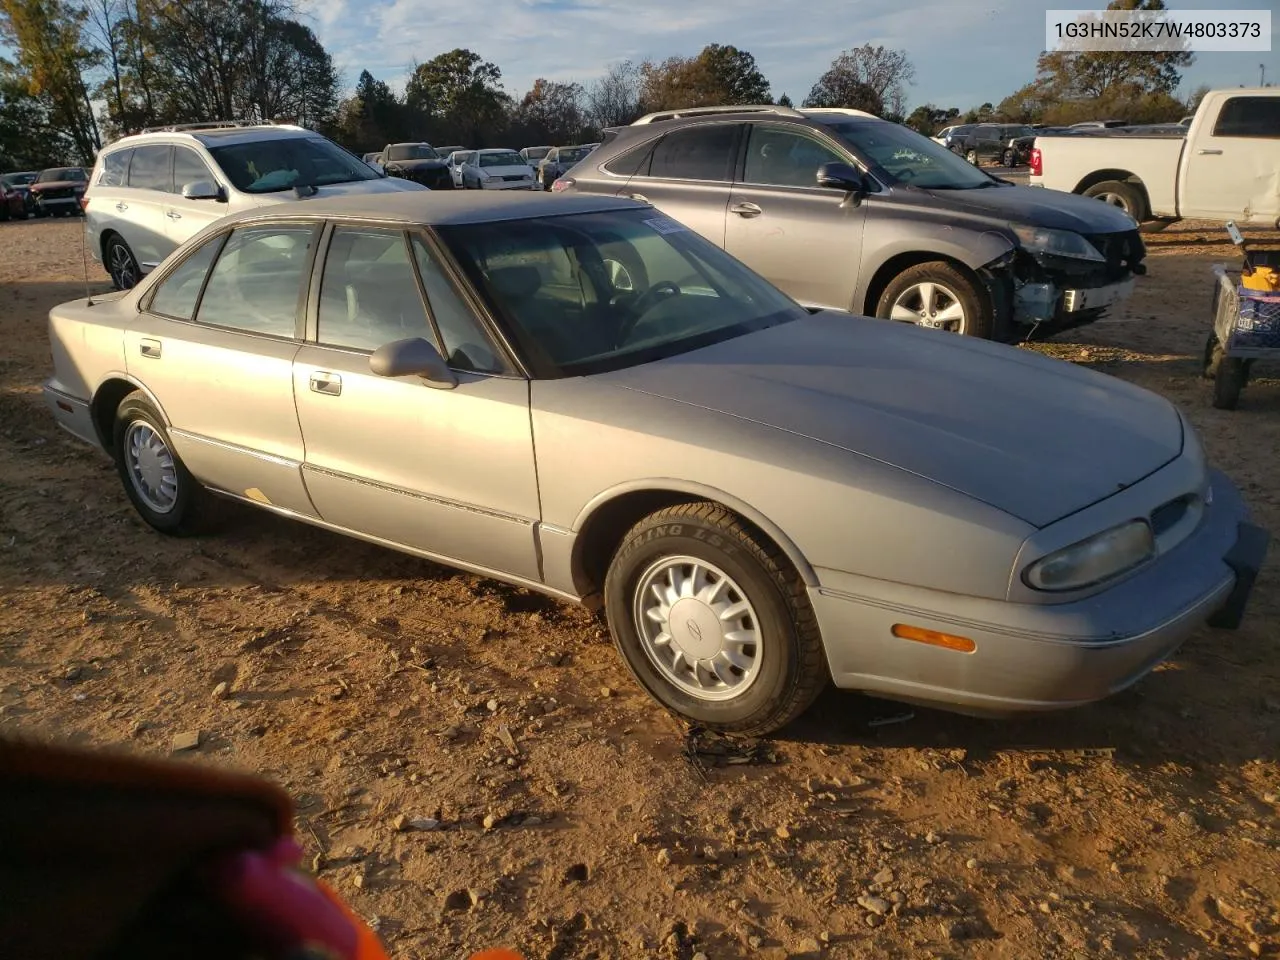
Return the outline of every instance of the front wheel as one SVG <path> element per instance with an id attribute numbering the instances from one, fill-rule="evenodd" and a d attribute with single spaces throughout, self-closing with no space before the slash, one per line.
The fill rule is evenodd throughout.
<path id="1" fill-rule="evenodd" d="M 156 530 L 173 536 L 185 536 L 200 532 L 208 522 L 210 495 L 189 472 L 176 453 L 161 417 L 142 391 L 134 391 L 122 400 L 116 412 L 113 435 L 113 453 L 126 494 L 141 517 Z"/>
<path id="2" fill-rule="evenodd" d="M 786 725 L 807 709 L 824 687 L 829 677 L 817 622 L 802 582 L 776 545 L 717 503 L 699 502 L 678 505 L 653 513 L 631 529 L 610 563 L 604 590 L 606 613 L 615 643 L 634 676 L 655 699 L 687 720 L 727 732 L 760 736 Z"/>
<path id="3" fill-rule="evenodd" d="M 979 158 L 976 150 L 970 149 L 965 154 L 966 161 L 975 166 L 979 165 Z"/>
<path id="4" fill-rule="evenodd" d="M 993 306 L 976 279 L 952 264 L 944 261 L 932 261 L 910 267 L 889 282 L 878 300 L 876 311 L 878 317 L 985 339 L 991 338 L 994 325 Z"/>

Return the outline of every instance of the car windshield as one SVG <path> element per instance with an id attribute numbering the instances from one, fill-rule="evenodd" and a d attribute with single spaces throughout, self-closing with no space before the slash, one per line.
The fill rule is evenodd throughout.
<path id="1" fill-rule="evenodd" d="M 483 153 L 479 154 L 478 162 L 480 167 L 491 167 L 520 166 L 526 163 L 515 151 L 504 151 L 495 153 Z"/>
<path id="2" fill-rule="evenodd" d="M 418 144 L 407 144 L 393 145 L 386 151 L 385 160 L 395 161 L 440 159 L 439 154 L 428 144 L 420 143 Z"/>
<path id="3" fill-rule="evenodd" d="M 552 148 L 550 147 L 534 147 L 530 148 L 525 148 L 522 152 L 530 160 L 534 161 L 544 159 Z"/>
<path id="4" fill-rule="evenodd" d="M 317 187 L 340 183 L 381 179 L 378 172 L 332 142 L 320 137 L 297 137 L 268 140 L 261 140 L 211 147 L 209 151 L 224 173 L 238 190 L 252 194 L 272 193 L 300 187 Z"/>
<path id="5" fill-rule="evenodd" d="M 45 183 L 51 182 L 82 181 L 87 179 L 84 169 L 79 168 L 52 168 L 40 172 L 35 181 Z"/>
<path id="6" fill-rule="evenodd" d="M 651 209 L 628 209 L 441 227 L 437 231 L 541 377 L 575 376 L 629 367 L 686 352 L 806 316 L 800 306 L 723 251 L 683 225 Z"/>
<path id="7" fill-rule="evenodd" d="M 20 172 L 6 175 L 0 179 L 8 186 L 23 186 L 28 185 L 37 179 L 38 174 L 34 172 Z"/>
<path id="8" fill-rule="evenodd" d="M 855 150 L 874 172 L 894 183 L 910 185 L 926 189 L 970 189 L 997 185 L 996 181 L 941 145 L 903 126 L 885 121 L 852 120 L 843 118 L 822 122 Z"/>

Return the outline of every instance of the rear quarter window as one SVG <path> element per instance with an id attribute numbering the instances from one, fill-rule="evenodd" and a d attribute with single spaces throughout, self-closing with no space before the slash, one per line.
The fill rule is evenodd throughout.
<path id="1" fill-rule="evenodd" d="M 620 154 L 604 164 L 604 169 L 611 174 L 628 177 L 633 176 L 648 176 L 652 157 L 655 141 L 647 141 Z"/>
<path id="2" fill-rule="evenodd" d="M 133 153 L 132 149 L 122 149 L 105 154 L 102 159 L 101 170 L 96 182 L 100 186 L 125 186 L 130 159 Z"/>

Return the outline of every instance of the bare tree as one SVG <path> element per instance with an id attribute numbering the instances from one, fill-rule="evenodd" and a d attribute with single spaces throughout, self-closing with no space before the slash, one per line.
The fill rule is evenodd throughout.
<path id="1" fill-rule="evenodd" d="M 641 77 L 639 68 L 630 61 L 624 61 L 611 66 L 608 71 L 587 89 L 586 97 L 587 113 L 592 122 L 601 128 L 624 125 L 636 120 L 641 112 Z"/>
<path id="2" fill-rule="evenodd" d="M 813 87 L 805 104 L 812 107 L 837 107 L 879 103 L 887 113 L 900 116 L 904 113 L 906 104 L 906 87 L 915 81 L 915 69 L 905 52 L 870 43 L 842 52 Z"/>

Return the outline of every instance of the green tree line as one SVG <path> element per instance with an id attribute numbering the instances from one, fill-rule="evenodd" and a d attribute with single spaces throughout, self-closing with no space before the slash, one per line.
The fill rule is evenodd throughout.
<path id="1" fill-rule="evenodd" d="M 345 98 L 332 57 L 306 23 L 293 0 L 0 0 L 0 36 L 17 55 L 0 62 L 0 170 L 92 160 L 103 143 L 150 126 L 216 120 L 288 120 L 326 133 L 357 152 L 373 151 L 392 141 L 419 140 L 476 147 L 574 143 L 597 139 L 603 128 L 629 123 L 647 111 L 695 106 L 770 103 L 793 105 L 785 91 L 776 97 L 752 54 L 731 45 L 709 44 L 695 56 L 615 63 L 590 84 L 537 79 L 526 93 L 514 96 L 505 89 L 500 67 L 468 49 L 454 49 L 412 66 L 401 94 L 365 69 Z M 1176 121 L 1193 104 L 1176 97 L 1181 71 L 1192 62 L 1190 53 L 1041 54 L 1033 80 L 998 103 L 969 108 L 923 104 L 907 112 L 908 91 L 916 72 L 906 52 L 866 43 L 842 52 L 817 79 L 802 102 L 806 106 L 858 108 L 931 134 L 947 123 L 984 121 L 1067 123 L 1101 117 L 1138 122 Z M 1111 8 L 1163 9 L 1163 0 L 1113 0 Z"/>

